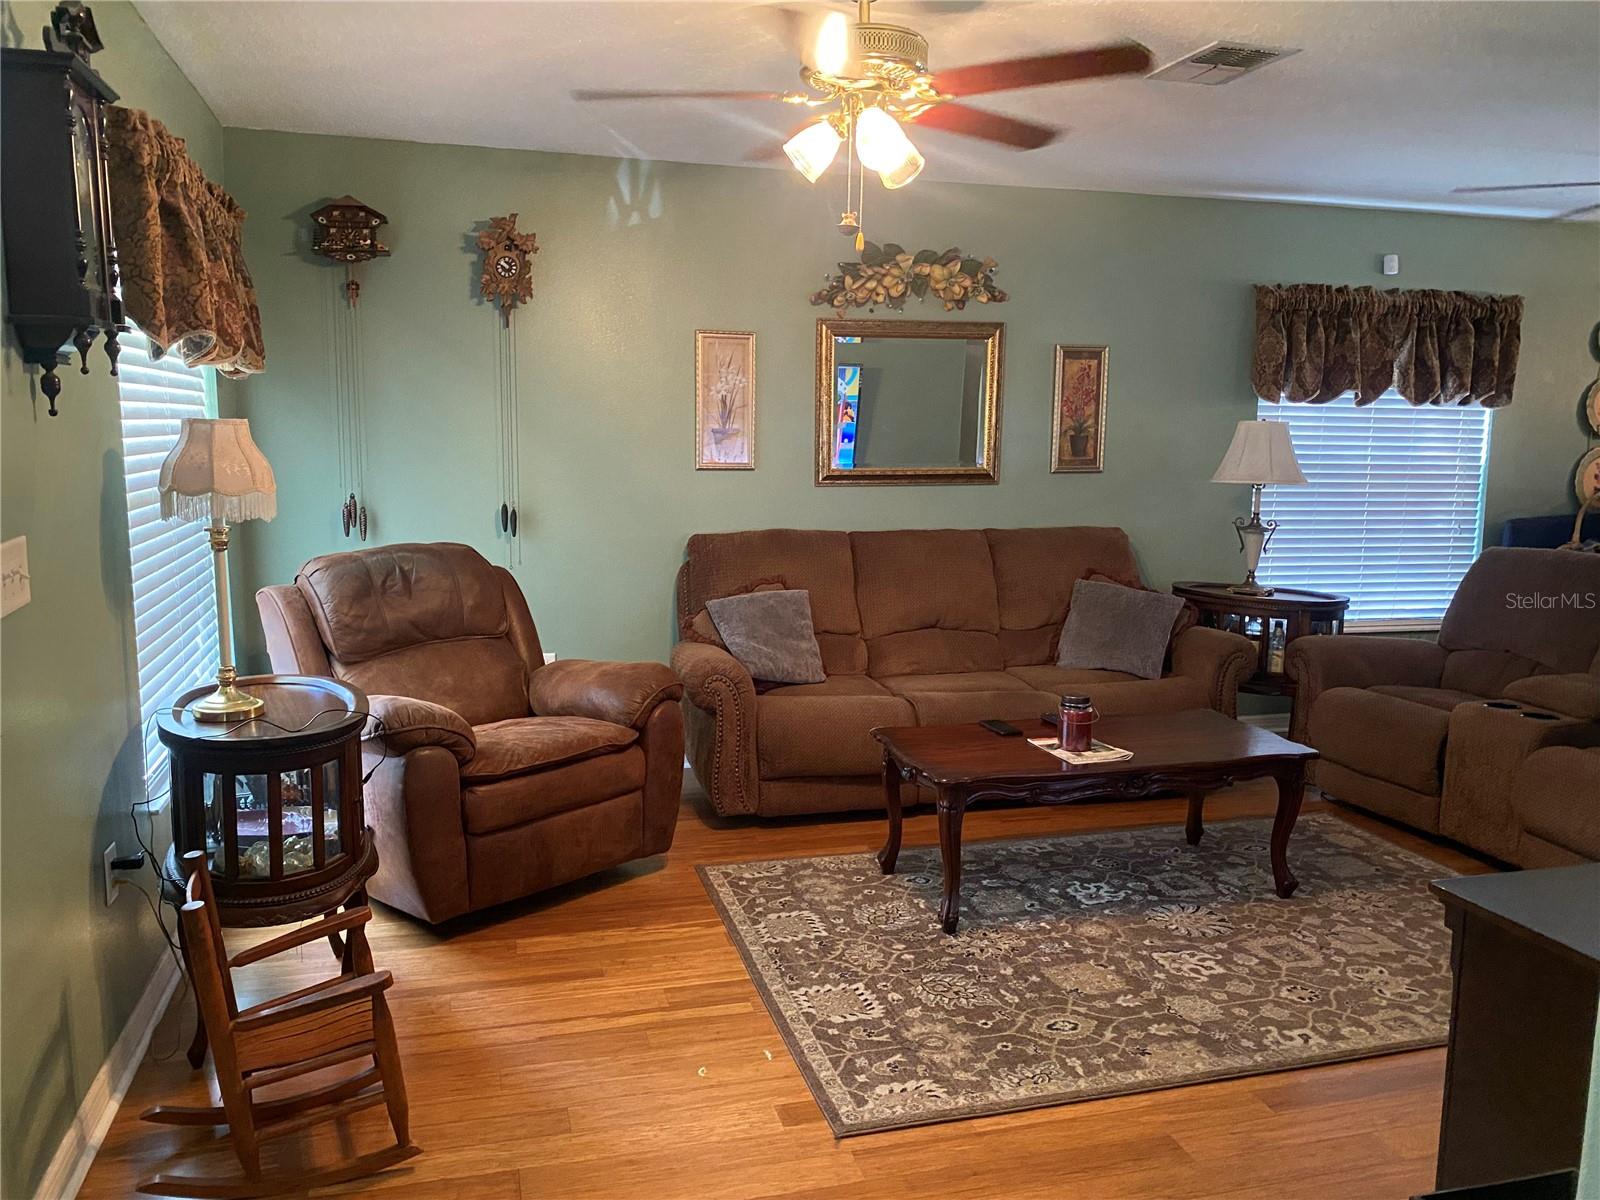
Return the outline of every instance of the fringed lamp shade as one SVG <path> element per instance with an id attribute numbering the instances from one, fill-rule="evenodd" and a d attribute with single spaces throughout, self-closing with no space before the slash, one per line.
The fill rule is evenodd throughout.
<path id="1" fill-rule="evenodd" d="M 162 517 L 227 525 L 250 519 L 271 519 L 277 514 L 274 471 L 252 439 L 246 419 L 184 419 L 177 443 L 161 465 L 159 483 Z"/>

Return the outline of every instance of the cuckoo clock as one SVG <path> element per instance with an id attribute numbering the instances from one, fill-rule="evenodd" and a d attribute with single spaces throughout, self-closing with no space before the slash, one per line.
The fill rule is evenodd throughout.
<path id="1" fill-rule="evenodd" d="M 388 221 L 384 214 L 357 201 L 353 196 L 344 195 L 310 214 L 313 225 L 313 253 L 347 265 L 346 291 L 349 302 L 353 307 L 359 300 L 360 286 L 352 269 L 355 264 L 390 255 L 390 249 L 378 240 L 377 230 Z"/>
<path id="2" fill-rule="evenodd" d="M 53 417 L 62 383 L 56 373 L 62 346 L 69 342 L 80 352 L 82 374 L 89 374 L 88 353 L 95 337 L 102 334 L 112 376 L 117 374 L 118 333 L 125 330 L 111 223 L 104 108 L 118 97 L 90 67 L 90 56 L 103 48 L 90 9 L 77 2 L 57 4 L 44 31 L 45 50 L 4 48 L 0 121 L 3 126 L 3 153 L 0 157 L 8 317 L 15 328 L 24 361 L 42 368 L 41 387 Z"/>
<path id="3" fill-rule="evenodd" d="M 529 301 L 532 295 L 531 256 L 539 251 L 535 234 L 521 234 L 516 228 L 518 213 L 512 213 L 508 216 L 490 219 L 486 230 L 479 235 L 477 242 L 485 254 L 480 284 L 484 299 L 498 304 L 509 320 L 510 311 L 518 304 Z"/>

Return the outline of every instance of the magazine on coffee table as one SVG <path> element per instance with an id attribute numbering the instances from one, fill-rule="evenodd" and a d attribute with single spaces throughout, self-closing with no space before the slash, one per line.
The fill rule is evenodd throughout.
<path id="1" fill-rule="evenodd" d="M 1130 760 L 1133 756 L 1132 752 L 1092 738 L 1089 750 L 1081 752 L 1069 751 L 1062 748 L 1058 738 L 1031 738 L 1029 743 L 1064 761 L 1074 765 L 1098 764 Z"/>

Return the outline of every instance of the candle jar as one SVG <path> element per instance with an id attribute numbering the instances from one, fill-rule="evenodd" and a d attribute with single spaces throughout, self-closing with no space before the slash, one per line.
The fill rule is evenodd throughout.
<path id="1" fill-rule="evenodd" d="M 1087 752 L 1092 745 L 1094 724 L 1099 715 L 1088 696 L 1070 695 L 1061 696 L 1059 713 L 1060 727 L 1060 745 L 1065 750 L 1075 752 Z"/>

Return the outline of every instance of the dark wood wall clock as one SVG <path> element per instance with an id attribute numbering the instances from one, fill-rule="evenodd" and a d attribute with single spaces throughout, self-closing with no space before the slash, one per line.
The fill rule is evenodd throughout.
<path id="1" fill-rule="evenodd" d="M 53 417 L 62 383 L 56 373 L 62 346 L 70 342 L 80 352 L 82 374 L 89 374 L 88 352 L 96 335 L 102 337 L 112 376 L 117 375 L 118 333 L 125 330 L 110 210 L 104 107 L 119 97 L 90 67 L 90 56 L 103 48 L 90 9 L 78 2 L 57 4 L 44 31 L 45 50 L 4 48 L 0 109 L 3 143 L 0 165 L 8 312 L 25 362 L 41 367 L 41 388 Z"/>
<path id="2" fill-rule="evenodd" d="M 498 471 L 502 499 L 495 516 L 500 535 L 507 539 L 508 565 L 516 565 L 520 560 L 519 526 L 520 470 L 519 395 L 515 316 L 518 306 L 531 300 L 533 288 L 531 256 L 539 251 L 535 234 L 517 231 L 518 213 L 490 219 L 476 240 L 483 254 L 480 290 L 483 299 L 498 306 L 502 319 L 497 345 L 498 370 L 497 421 L 501 453 Z"/>

